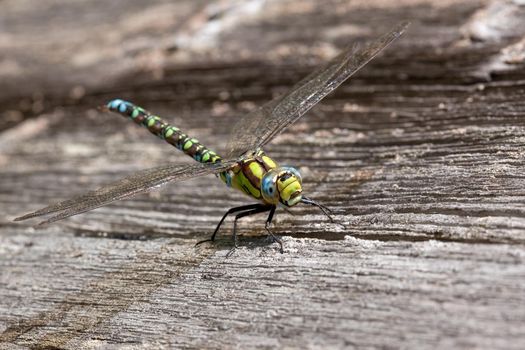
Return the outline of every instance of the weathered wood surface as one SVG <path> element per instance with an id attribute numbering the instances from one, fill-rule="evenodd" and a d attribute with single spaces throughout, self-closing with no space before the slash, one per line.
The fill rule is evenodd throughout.
<path id="1" fill-rule="evenodd" d="M 525 130 L 524 7 L 517 1 L 429 1 L 367 2 L 250 1 L 241 3 L 151 2 L 119 2 L 109 9 L 92 0 L 64 4 L 16 1 L 0 3 L 2 63 L 0 69 L 2 91 L 0 157 L 0 347 L 11 349 L 38 348 L 96 349 L 177 348 L 451 348 L 521 349 L 525 347 Z M 346 229 L 330 223 L 312 208 L 296 207 L 293 215 L 279 211 L 275 224 L 276 232 L 283 235 L 285 254 L 279 254 L 276 245 L 264 241 L 263 218 L 250 218 L 241 223 L 241 248 L 228 258 L 230 226 L 226 225 L 220 243 L 194 248 L 194 242 L 210 234 L 225 209 L 247 201 L 212 177 L 197 179 L 119 203 L 43 228 L 11 222 L 13 217 L 134 171 L 170 161 L 191 161 L 121 117 L 98 112 L 95 107 L 114 97 L 128 98 L 169 119 L 212 147 L 221 148 L 233 122 L 253 107 L 285 89 L 350 41 L 376 37 L 402 18 L 414 21 L 409 33 L 364 70 L 272 143 L 267 152 L 283 163 L 298 165 L 304 174 L 306 192 L 333 209 Z"/>

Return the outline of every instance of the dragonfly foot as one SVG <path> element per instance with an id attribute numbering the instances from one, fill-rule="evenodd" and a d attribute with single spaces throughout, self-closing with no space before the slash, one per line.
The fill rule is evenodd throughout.
<path id="1" fill-rule="evenodd" d="M 214 237 L 211 238 L 203 240 L 200 241 L 195 244 L 195 246 L 197 246 L 203 243 L 208 242 L 214 242 Z"/>
<path id="2" fill-rule="evenodd" d="M 272 241 L 278 243 L 280 246 L 280 253 L 282 254 L 284 253 L 282 240 L 273 234 L 269 228 L 269 227 L 268 223 L 265 227 L 268 233 L 268 237 L 272 239 Z"/>
<path id="3" fill-rule="evenodd" d="M 226 258 L 228 258 L 237 250 L 238 246 L 236 245 L 234 245 L 229 251 L 226 255 Z"/>

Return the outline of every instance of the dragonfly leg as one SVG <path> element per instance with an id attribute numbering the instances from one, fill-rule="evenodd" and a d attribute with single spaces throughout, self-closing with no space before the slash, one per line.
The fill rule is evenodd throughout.
<path id="1" fill-rule="evenodd" d="M 243 217 L 244 217 L 264 212 L 269 211 L 275 211 L 275 206 L 271 205 L 269 205 L 259 204 L 258 207 L 253 209 L 249 210 L 236 214 L 234 221 L 233 232 L 233 236 L 234 246 L 237 247 L 237 235 L 236 230 L 237 224 L 237 220 Z"/>
<path id="2" fill-rule="evenodd" d="M 249 205 L 246 205 L 232 208 L 227 211 L 223 216 L 217 226 L 211 237 L 208 239 L 197 242 L 196 245 L 199 245 L 205 242 L 213 242 L 215 239 L 217 233 L 218 233 L 219 229 L 226 218 L 229 215 L 236 212 L 255 209 L 260 207 L 262 205 L 260 204 L 253 204 Z"/>
<path id="3" fill-rule="evenodd" d="M 284 252 L 283 247 L 282 241 L 271 232 L 270 227 L 276 208 L 277 207 L 273 206 L 268 216 L 267 220 L 265 224 L 265 228 L 268 233 L 268 235 L 272 238 L 274 242 L 277 242 L 280 246 L 280 252 L 281 254 Z"/>

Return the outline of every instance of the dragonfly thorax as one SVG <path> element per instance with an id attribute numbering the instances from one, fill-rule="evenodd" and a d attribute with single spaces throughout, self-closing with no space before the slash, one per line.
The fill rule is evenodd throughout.
<path id="1" fill-rule="evenodd" d="M 301 201 L 302 195 L 302 180 L 299 171 L 292 167 L 280 167 L 269 170 L 262 178 L 261 183 L 261 193 L 265 202 L 276 205 L 281 204 L 288 207 L 294 206 Z"/>
<path id="2" fill-rule="evenodd" d="M 281 167 L 272 159 L 259 149 L 254 154 L 239 161 L 238 163 L 228 170 L 219 174 L 222 181 L 228 186 L 239 190 L 250 196 L 267 204 L 278 205 L 280 204 L 289 207 L 293 206 L 302 200 L 302 182 L 301 177 L 297 169 L 290 167 Z"/>

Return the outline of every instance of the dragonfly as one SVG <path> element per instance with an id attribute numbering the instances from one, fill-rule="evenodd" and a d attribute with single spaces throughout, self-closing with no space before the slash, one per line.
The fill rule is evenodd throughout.
<path id="1" fill-rule="evenodd" d="M 321 100 L 369 62 L 385 48 L 405 32 L 409 23 L 403 22 L 398 24 L 390 31 L 375 40 L 360 48 L 352 46 L 344 50 L 327 63 L 304 78 L 283 95 L 275 98 L 252 111 L 234 125 L 227 146 L 227 155 L 222 157 L 179 129 L 141 107 L 121 99 L 114 99 L 107 104 L 104 109 L 120 114 L 147 128 L 151 132 L 199 162 L 194 165 L 171 163 L 138 172 L 89 192 L 75 196 L 19 217 L 14 221 L 20 221 L 38 217 L 46 217 L 40 224 L 52 223 L 158 187 L 167 183 L 178 182 L 214 173 L 229 187 L 239 190 L 254 199 L 257 203 L 231 208 L 223 215 L 211 237 L 196 244 L 209 241 L 213 242 L 224 220 L 230 215 L 235 214 L 233 225 L 233 249 L 237 248 L 237 220 L 243 217 L 268 212 L 265 227 L 269 237 L 280 246 L 280 252 L 283 253 L 283 242 L 273 234 L 270 228 L 277 208 L 287 209 L 300 204 L 315 206 L 333 222 L 330 209 L 303 194 L 301 173 L 296 168 L 289 166 L 279 166 L 277 162 L 264 153 L 262 148 L 296 121 Z"/>

